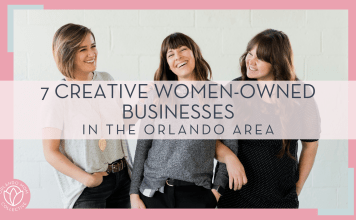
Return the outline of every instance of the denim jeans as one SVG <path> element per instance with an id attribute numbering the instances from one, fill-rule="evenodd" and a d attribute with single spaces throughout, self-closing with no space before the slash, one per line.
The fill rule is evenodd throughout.
<path id="1" fill-rule="evenodd" d="M 103 182 L 99 186 L 91 188 L 86 187 L 73 206 L 73 209 L 84 208 L 131 208 L 130 202 L 129 191 L 131 182 L 126 166 L 126 168 L 119 172 L 115 173 L 111 173 L 107 176 L 103 176 Z"/>

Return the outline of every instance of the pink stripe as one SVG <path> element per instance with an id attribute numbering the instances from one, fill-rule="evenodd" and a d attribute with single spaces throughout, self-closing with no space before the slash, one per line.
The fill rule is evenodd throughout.
<path id="1" fill-rule="evenodd" d="M 355 49 L 356 30 L 354 21 L 356 20 L 355 2 L 346 0 L 330 1 L 318 1 L 302 0 L 296 1 L 274 0 L 237 1 L 221 0 L 212 2 L 206 1 L 199 1 L 183 0 L 174 2 L 162 0 L 140 1 L 115 1 L 104 0 L 91 2 L 66 0 L 58 1 L 29 1 L 25 0 L 11 1 L 8 0 L 1 3 L 0 24 L 1 29 L 0 36 L 1 47 L 0 54 L 3 67 L 0 76 L 0 80 L 13 80 L 13 58 L 11 53 L 7 53 L 7 4 L 17 4 L 21 5 L 32 4 L 44 4 L 45 9 L 349 9 L 349 39 L 353 39 L 349 41 L 349 64 L 356 60 Z M 93 219 L 110 218 L 145 219 L 180 219 L 184 218 L 191 219 L 219 219 L 223 218 L 262 219 L 270 217 L 274 219 L 305 219 L 310 218 L 337 219 L 354 219 L 354 216 L 343 216 L 339 217 L 327 216 L 317 216 L 317 210 L 212 210 L 149 210 L 145 211 L 137 210 L 133 211 L 129 210 L 107 210 L 103 211 L 95 210 L 33 210 L 29 209 L 14 213 L 9 212 L 0 207 L 0 214 L 3 219 L 58 219 L 62 220 L 66 218 L 70 219 L 77 218 Z M 1 173 L 0 182 L 1 184 L 12 179 L 13 175 L 13 140 L 2 140 L 0 143 L 2 150 L 0 155 Z M 354 168 L 356 163 L 354 159 L 356 154 L 356 140 L 349 140 L 349 166 Z M 356 80 L 356 67 L 349 65 L 349 80 Z"/>

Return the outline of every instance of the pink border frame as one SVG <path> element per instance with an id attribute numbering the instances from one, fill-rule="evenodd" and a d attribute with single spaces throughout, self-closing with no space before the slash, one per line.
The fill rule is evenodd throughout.
<path id="1" fill-rule="evenodd" d="M 356 60 L 356 43 L 350 40 L 356 38 L 356 3 L 351 0 L 340 0 L 332 2 L 328 2 L 319 0 L 301 0 L 290 2 L 283 0 L 255 0 L 251 2 L 245 1 L 239 2 L 237 1 L 221 0 L 213 2 L 185 0 L 181 0 L 177 2 L 171 2 L 163 0 L 149 0 L 151 1 L 137 0 L 115 2 L 104 0 L 93 2 L 63 0 L 59 1 L 39 0 L 5 0 L 1 2 L 0 25 L 0 43 L 1 47 L 0 54 L 3 66 L 3 70 L 0 76 L 0 80 L 5 81 L 13 81 L 13 54 L 7 52 L 7 5 L 44 5 L 44 9 L 343 9 L 349 11 L 349 81 L 356 81 L 356 68 L 351 61 Z M 110 218 L 116 218 L 149 219 L 166 219 L 197 218 L 216 219 L 224 217 L 229 218 L 240 218 L 253 219 L 270 217 L 276 219 L 286 219 L 315 218 L 332 219 L 336 218 L 341 219 L 355 219 L 351 216 L 318 216 L 318 211 L 314 209 L 288 210 L 183 210 L 104 210 L 73 210 L 51 209 L 28 209 L 17 212 L 10 212 L 4 209 L 0 208 L 0 215 L 4 219 L 49 219 L 78 218 L 83 217 L 87 219 Z M 1 170 L 0 185 L 13 179 L 13 140 L 0 140 L 0 145 L 2 149 L 0 156 L 0 164 Z M 356 160 L 354 160 L 356 153 L 356 140 L 349 140 L 349 167 L 355 168 Z"/>

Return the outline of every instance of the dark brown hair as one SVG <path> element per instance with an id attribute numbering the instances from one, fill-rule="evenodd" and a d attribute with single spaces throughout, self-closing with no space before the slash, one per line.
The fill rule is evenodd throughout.
<path id="1" fill-rule="evenodd" d="M 295 73 L 292 48 L 289 39 L 287 35 L 281 31 L 276 30 L 272 29 L 267 29 L 258 34 L 250 40 L 244 53 L 240 58 L 240 64 L 241 68 L 242 80 L 251 80 L 247 75 L 247 69 L 245 60 L 248 53 L 257 45 L 256 52 L 257 58 L 263 61 L 270 63 L 272 67 L 271 71 L 276 81 L 291 81 L 298 80 Z M 282 158 L 285 153 L 292 159 L 296 160 L 295 156 L 292 156 L 289 150 L 291 141 L 284 139 L 282 142 L 282 148 L 277 155 L 278 158 Z"/>
<path id="2" fill-rule="evenodd" d="M 55 61 L 60 72 L 66 77 L 74 79 L 74 65 L 75 55 L 77 52 L 80 45 L 88 34 L 92 35 L 95 42 L 95 37 L 91 30 L 85 26 L 69 23 L 64 25 L 57 30 L 53 38 L 52 46 L 52 50 Z"/>
<path id="3" fill-rule="evenodd" d="M 241 68 L 242 80 L 250 80 L 247 76 L 247 69 L 245 60 L 247 55 L 253 48 L 253 47 L 257 46 L 256 53 L 257 57 L 261 60 L 270 63 L 272 67 L 271 71 L 276 81 L 288 81 L 297 80 L 294 67 L 293 58 L 293 53 L 291 45 L 288 36 L 283 32 L 272 29 L 268 29 L 258 34 L 250 40 L 244 53 L 240 58 L 240 64 Z"/>
<path id="4" fill-rule="evenodd" d="M 162 43 L 161 47 L 160 56 L 160 62 L 159 67 L 156 72 L 154 76 L 154 81 L 175 81 L 179 79 L 170 69 L 167 60 L 166 56 L 169 49 L 175 49 L 181 46 L 187 46 L 193 53 L 195 61 L 195 66 L 194 70 L 195 76 L 195 80 L 200 81 L 205 81 L 212 78 L 212 72 L 210 67 L 208 63 L 204 59 L 200 50 L 199 46 L 188 36 L 182 33 L 176 32 L 166 37 Z"/>

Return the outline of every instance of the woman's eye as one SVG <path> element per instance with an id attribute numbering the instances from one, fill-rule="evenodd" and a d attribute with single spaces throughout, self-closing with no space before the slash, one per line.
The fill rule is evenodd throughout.
<path id="1" fill-rule="evenodd" d="M 248 55 L 252 56 L 252 55 L 249 51 Z"/>
<path id="2" fill-rule="evenodd" d="M 183 49 L 180 50 L 182 51 L 187 50 L 185 49 L 187 48 L 183 48 Z"/>
<path id="3" fill-rule="evenodd" d="M 174 54 L 170 54 L 170 55 L 167 56 L 169 57 L 174 56 L 172 55 Z"/>
<path id="4" fill-rule="evenodd" d="M 95 48 L 96 46 L 97 45 L 93 45 L 92 48 Z"/>
<path id="5" fill-rule="evenodd" d="M 86 50 L 87 49 L 83 49 L 81 50 L 79 51 L 81 52 Z"/>

